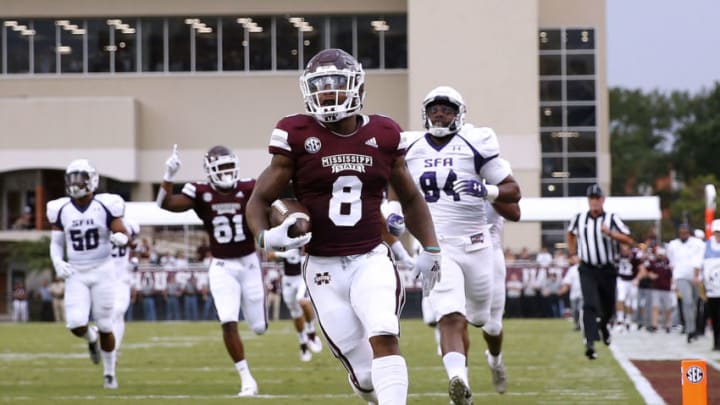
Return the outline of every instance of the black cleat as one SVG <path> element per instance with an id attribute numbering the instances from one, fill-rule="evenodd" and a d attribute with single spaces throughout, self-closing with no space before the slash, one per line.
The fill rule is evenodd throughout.
<path id="1" fill-rule="evenodd" d="M 594 349 L 595 348 L 589 347 L 587 349 L 586 347 L 585 356 L 590 360 L 594 360 L 598 358 L 597 354 Z"/>

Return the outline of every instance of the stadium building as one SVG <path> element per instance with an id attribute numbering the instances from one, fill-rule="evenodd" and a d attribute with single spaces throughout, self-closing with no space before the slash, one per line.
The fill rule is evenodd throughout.
<path id="1" fill-rule="evenodd" d="M 31 207 L 36 229 L 48 229 L 44 213 L 45 201 L 63 195 L 63 170 L 72 159 L 85 157 L 95 164 L 102 177 L 101 187 L 133 201 L 152 201 L 173 144 L 177 144 L 184 165 L 176 182 L 203 178 L 202 155 L 211 146 L 224 143 L 240 154 L 243 176 L 255 177 L 269 161 L 267 146 L 272 126 L 283 116 L 304 111 L 297 77 L 309 58 L 323 47 L 341 47 L 358 57 L 368 73 L 365 112 L 391 115 L 406 129 L 421 129 L 421 99 L 432 87 L 443 84 L 455 86 L 464 95 L 468 108 L 467 122 L 493 127 L 526 197 L 581 196 L 587 185 L 596 182 L 608 186 L 610 175 L 606 73 L 605 0 L 533 0 L 519 2 L 498 0 L 452 0 L 441 3 L 404 0 L 333 1 L 309 0 L 215 0 L 97 1 L 77 0 L 0 0 L 0 229 L 8 230 L 26 207 Z M 564 222 L 508 224 L 505 244 L 516 250 L 525 246 L 532 250 L 564 239 Z"/>

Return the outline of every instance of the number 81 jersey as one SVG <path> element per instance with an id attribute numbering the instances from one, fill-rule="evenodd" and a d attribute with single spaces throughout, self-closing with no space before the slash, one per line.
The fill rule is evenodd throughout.
<path id="1" fill-rule="evenodd" d="M 459 236 L 481 231 L 488 222 L 488 215 L 485 200 L 477 197 L 454 193 L 453 186 L 454 181 L 473 179 L 496 185 L 511 174 L 509 166 L 500 162 L 498 140 L 493 130 L 485 127 L 475 128 L 467 123 L 457 134 L 451 135 L 451 139 L 444 145 L 436 145 L 428 134 L 420 132 L 403 132 L 408 144 L 405 157 L 406 163 L 416 185 L 424 196 L 431 213 L 437 234 L 445 236 Z"/>
<path id="2" fill-rule="evenodd" d="M 194 201 L 194 210 L 203 223 L 203 226 L 209 237 L 210 249 L 213 257 L 225 259 L 239 258 L 255 251 L 255 245 L 245 219 L 245 209 L 255 184 L 255 179 L 241 179 L 236 183 L 235 187 L 225 192 L 219 191 L 207 182 L 194 182 L 186 183 L 182 190 L 183 194 Z"/>
<path id="3" fill-rule="evenodd" d="M 105 193 L 95 194 L 87 207 L 83 208 L 77 207 L 69 197 L 64 197 L 47 202 L 47 216 L 50 223 L 64 231 L 67 258 L 68 262 L 80 270 L 92 267 L 110 258 L 112 245 L 109 240 L 110 231 L 109 227 L 112 220 L 124 216 L 125 204 L 120 195 Z"/>

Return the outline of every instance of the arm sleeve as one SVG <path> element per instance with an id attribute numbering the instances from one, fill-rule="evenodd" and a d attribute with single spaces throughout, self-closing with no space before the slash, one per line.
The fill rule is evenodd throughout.
<path id="1" fill-rule="evenodd" d="M 59 261 L 64 261 L 64 232 L 57 230 L 51 231 L 50 250 L 50 256 L 53 263 L 54 264 Z"/>

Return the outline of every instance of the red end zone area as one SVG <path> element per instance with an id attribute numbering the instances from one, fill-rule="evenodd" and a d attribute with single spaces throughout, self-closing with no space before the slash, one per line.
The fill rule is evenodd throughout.
<path id="1" fill-rule="evenodd" d="M 662 398 L 669 405 L 687 405 L 682 403 L 681 368 L 681 360 L 630 360 L 648 381 L 652 387 Z M 707 370 L 708 404 L 720 404 L 720 372 L 708 364 Z"/>

